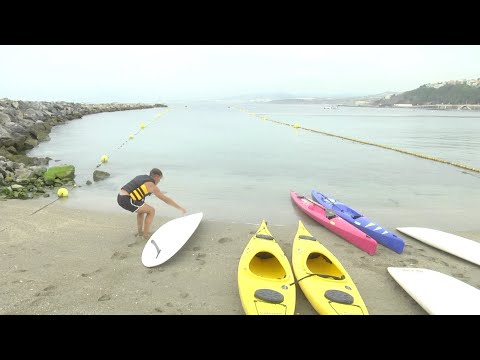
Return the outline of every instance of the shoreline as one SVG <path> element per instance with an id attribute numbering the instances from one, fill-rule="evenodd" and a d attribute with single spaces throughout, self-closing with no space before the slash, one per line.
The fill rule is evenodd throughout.
<path id="1" fill-rule="evenodd" d="M 153 268 L 145 268 L 141 262 L 141 255 L 145 241 L 135 238 L 136 222 L 135 216 L 126 212 L 99 212 L 71 208 L 62 203 L 63 199 L 50 204 L 51 199 L 34 199 L 29 201 L 9 200 L 0 203 L 0 269 L 1 273 L 0 314 L 157 314 L 180 315 L 243 315 L 237 284 L 237 266 L 244 248 L 259 225 L 204 220 L 190 239 L 178 253 L 164 264 Z M 354 281 L 371 315 L 426 315 L 425 311 L 399 286 L 387 272 L 387 266 L 425 267 L 453 276 L 480 289 L 480 267 L 405 236 L 406 243 L 404 253 L 398 254 L 379 244 L 376 255 L 368 255 L 324 228 L 301 218 L 307 229 L 338 258 Z M 269 225 L 269 229 L 291 262 L 291 250 L 297 225 Z M 297 299 L 295 315 L 317 315 L 297 284 Z M 152 226 L 153 232 L 173 217 L 155 216 Z M 480 231 L 469 232 L 470 239 L 480 241 Z M 41 212 L 36 210 L 48 204 Z"/>
<path id="2" fill-rule="evenodd" d="M 129 104 L 107 103 L 96 104 L 78 103 L 59 101 L 55 102 L 37 101 L 18 101 L 4 98 L 0 100 L 0 198 L 15 199 L 29 199 L 44 196 L 48 196 L 48 192 L 54 188 L 72 185 L 70 181 L 63 182 L 64 178 L 57 178 L 57 183 L 50 177 L 47 184 L 47 179 L 44 175 L 48 168 L 50 158 L 40 158 L 28 156 L 28 151 L 36 148 L 39 144 L 50 140 L 49 135 L 53 127 L 60 125 L 72 120 L 80 119 L 84 116 L 98 113 L 167 107 L 163 104 L 151 104 L 133 103 Z"/>

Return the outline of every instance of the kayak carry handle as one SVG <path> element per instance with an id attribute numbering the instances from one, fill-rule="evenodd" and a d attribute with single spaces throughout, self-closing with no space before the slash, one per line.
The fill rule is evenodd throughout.
<path id="1" fill-rule="evenodd" d="M 260 234 L 256 234 L 255 237 L 258 238 L 269 240 L 274 240 L 274 237 L 273 237 L 269 235 Z"/>
<path id="2" fill-rule="evenodd" d="M 306 235 L 299 235 L 299 238 L 302 239 L 316 241 L 317 239 L 315 237 Z"/>

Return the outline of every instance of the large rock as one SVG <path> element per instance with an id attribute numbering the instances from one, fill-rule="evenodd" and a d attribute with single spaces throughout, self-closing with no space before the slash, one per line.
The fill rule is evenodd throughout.
<path id="1" fill-rule="evenodd" d="M 59 180 L 70 179 L 74 180 L 73 179 L 75 175 L 75 173 L 74 175 L 75 169 L 73 165 L 62 165 L 58 166 L 55 166 L 51 167 L 44 173 L 43 177 L 46 184 L 49 185 L 55 183 L 55 179 L 61 179 Z"/>
<path id="2" fill-rule="evenodd" d="M 102 171 L 98 170 L 95 170 L 93 173 L 93 179 L 94 181 L 98 181 L 103 180 L 110 176 L 111 175 L 107 172 Z"/>
<path id="3" fill-rule="evenodd" d="M 23 149 L 27 150 L 32 149 L 36 146 L 38 145 L 38 140 L 30 137 L 26 139 L 24 143 Z"/>
<path id="4" fill-rule="evenodd" d="M 24 118 L 26 119 L 37 120 L 41 120 L 44 116 L 43 112 L 41 111 L 30 108 L 24 112 Z"/>
<path id="5" fill-rule="evenodd" d="M 11 122 L 11 119 L 9 115 L 3 112 L 0 112 L 0 125 L 5 125 L 3 124 Z"/>

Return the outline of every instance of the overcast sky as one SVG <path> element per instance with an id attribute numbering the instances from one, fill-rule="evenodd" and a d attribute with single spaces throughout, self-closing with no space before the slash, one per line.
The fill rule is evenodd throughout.
<path id="1" fill-rule="evenodd" d="M 218 99 L 251 94 L 287 93 L 298 96 L 370 95 L 390 91 L 401 92 L 414 89 L 426 83 L 459 79 L 480 77 L 480 45 L 417 45 L 413 46 L 399 45 L 217 45 L 95 45 L 91 46 L 71 45 L 47 46 L 43 45 L 27 46 L 0 45 L 0 97 L 18 100 L 68 101 L 79 102 L 163 102 L 187 100 Z"/>

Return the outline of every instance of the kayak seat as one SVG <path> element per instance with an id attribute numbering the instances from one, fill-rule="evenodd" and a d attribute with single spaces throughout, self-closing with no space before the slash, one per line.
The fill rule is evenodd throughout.
<path id="1" fill-rule="evenodd" d="M 271 253 L 267 252 L 260 252 L 255 255 L 255 256 L 260 257 L 258 258 L 265 259 L 272 258 L 274 256 Z"/>
<path id="2" fill-rule="evenodd" d="M 313 252 L 309 254 L 307 260 L 315 259 L 319 257 L 320 257 L 326 262 L 329 264 L 332 264 L 332 262 L 328 257 L 323 254 L 317 252 Z"/>
<path id="3" fill-rule="evenodd" d="M 280 293 L 274 290 L 268 289 L 259 289 L 255 291 L 254 296 L 259 299 L 270 303 L 278 304 L 284 301 L 284 296 Z"/>
<path id="4" fill-rule="evenodd" d="M 327 209 L 326 211 L 325 209 L 325 214 L 326 216 L 329 220 L 336 217 L 337 216 L 335 212 L 331 210 Z"/>
<path id="5" fill-rule="evenodd" d="M 353 304 L 354 300 L 353 296 L 345 292 L 338 290 L 327 290 L 324 294 L 325 298 L 326 298 L 331 301 L 343 304 L 349 305 Z"/>

